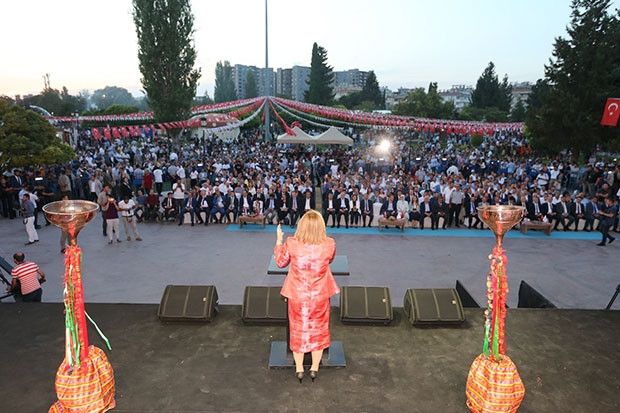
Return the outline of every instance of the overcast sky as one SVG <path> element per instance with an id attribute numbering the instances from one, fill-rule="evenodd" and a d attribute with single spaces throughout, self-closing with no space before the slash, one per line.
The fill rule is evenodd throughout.
<path id="1" fill-rule="evenodd" d="M 456 84 L 474 85 L 489 61 L 494 61 L 499 77 L 508 74 L 510 81 L 535 81 L 544 76 L 544 66 L 550 57 L 555 36 L 566 36 L 566 27 L 570 20 L 569 0 L 315 0 L 269 0 L 269 67 L 310 66 L 312 44 L 316 42 L 327 50 L 329 64 L 336 70 L 358 69 L 375 71 L 380 85 L 395 90 L 399 87 L 427 86 L 430 81 L 437 81 L 441 90 Z M 8 95 L 38 93 L 43 89 L 43 74 L 50 73 L 51 87 L 60 89 L 65 85 L 73 95 L 84 89 L 94 90 L 109 86 L 124 87 L 137 96 L 142 94 L 138 67 L 136 34 L 131 14 L 131 0 L 21 0 L 3 2 L 0 20 L 4 39 L 0 44 L 0 94 Z M 197 66 L 203 70 L 197 93 L 213 95 L 215 63 L 220 61 L 265 67 L 265 0 L 193 0 L 192 7 L 195 17 L 195 45 L 198 53 Z M 619 8 L 620 0 L 614 0 L 613 8 Z"/>

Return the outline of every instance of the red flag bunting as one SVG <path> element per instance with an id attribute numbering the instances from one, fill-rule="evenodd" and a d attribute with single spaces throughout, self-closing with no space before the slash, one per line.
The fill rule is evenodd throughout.
<path id="1" fill-rule="evenodd" d="M 616 126 L 620 115 L 620 98 L 609 98 L 606 103 L 605 108 L 601 122 L 601 125 L 606 126 Z"/>

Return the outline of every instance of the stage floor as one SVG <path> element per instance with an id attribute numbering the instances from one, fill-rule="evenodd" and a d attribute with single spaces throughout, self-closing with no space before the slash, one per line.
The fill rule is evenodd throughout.
<path id="1" fill-rule="evenodd" d="M 342 325 L 338 319 L 339 308 L 332 308 L 332 339 L 343 341 L 347 368 L 322 369 L 315 384 L 307 379 L 300 385 L 293 375 L 293 369 L 268 369 L 270 342 L 285 339 L 285 327 L 244 326 L 240 318 L 241 306 L 220 306 L 220 312 L 213 323 L 195 325 L 163 324 L 156 317 L 157 306 L 148 304 L 87 304 L 87 310 L 110 340 L 113 350 L 106 352 L 115 371 L 117 412 L 466 412 L 465 385 L 469 367 L 482 348 L 483 328 L 482 309 L 465 309 L 467 322 L 459 328 L 415 328 L 409 325 L 400 307 L 395 310 L 395 319 L 391 326 L 383 327 Z M 509 309 L 507 317 L 507 352 L 517 366 L 526 388 L 526 395 L 519 412 L 555 412 L 614 413 L 620 410 L 620 311 Z M 4 303 L 0 312 L 3 350 L 0 354 L 2 385 L 1 410 L 7 412 L 45 412 L 55 400 L 54 377 L 64 353 L 63 305 L 58 303 L 28 304 Z M 89 330 L 90 343 L 105 349 L 105 345 L 94 330 Z"/>

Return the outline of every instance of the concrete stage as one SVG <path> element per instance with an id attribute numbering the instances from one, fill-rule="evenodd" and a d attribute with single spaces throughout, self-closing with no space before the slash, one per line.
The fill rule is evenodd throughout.
<path id="1" fill-rule="evenodd" d="M 469 366 L 482 349 L 483 321 L 481 309 L 465 309 L 466 323 L 458 328 L 415 328 L 409 325 L 400 307 L 396 309 L 392 326 L 382 327 L 342 325 L 338 319 L 338 308 L 332 307 L 332 339 L 343 341 L 347 362 L 347 368 L 322 369 L 315 384 L 306 378 L 300 386 L 290 369 L 268 369 L 270 342 L 285 339 L 285 327 L 246 327 L 240 320 L 241 306 L 223 305 L 213 323 L 193 325 L 163 324 L 156 318 L 157 304 L 90 304 L 85 307 L 110 340 L 113 350 L 106 352 L 115 371 L 117 412 L 466 412 L 465 385 Z M 620 315 L 619 311 L 509 309 L 507 317 L 507 353 L 515 362 L 526 387 L 526 396 L 519 412 L 551 413 L 555 412 L 614 413 L 620 411 Z M 63 306 L 59 303 L 27 304 L 5 303 L 0 307 L 2 334 L 0 358 L 2 385 L 1 412 L 45 412 L 55 400 L 54 377 L 64 355 L 64 331 Z M 92 327 L 89 332 L 91 343 L 105 350 L 105 345 Z"/>

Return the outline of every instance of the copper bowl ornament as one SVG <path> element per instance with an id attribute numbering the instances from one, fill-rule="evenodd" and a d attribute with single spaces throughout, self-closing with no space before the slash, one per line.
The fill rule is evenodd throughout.
<path id="1" fill-rule="evenodd" d="M 482 221 L 490 227 L 496 237 L 496 245 L 493 250 L 493 254 L 489 256 L 491 268 L 487 278 L 487 308 L 485 312 L 485 335 L 482 354 L 477 357 L 472 364 L 469 371 L 466 388 L 467 406 L 474 413 L 517 412 L 525 394 L 525 389 L 514 363 L 506 354 L 505 332 L 506 298 L 508 291 L 506 272 L 507 259 L 502 247 L 504 235 L 523 218 L 525 208 L 521 206 L 511 206 L 496 205 L 478 207 L 478 214 Z"/>

